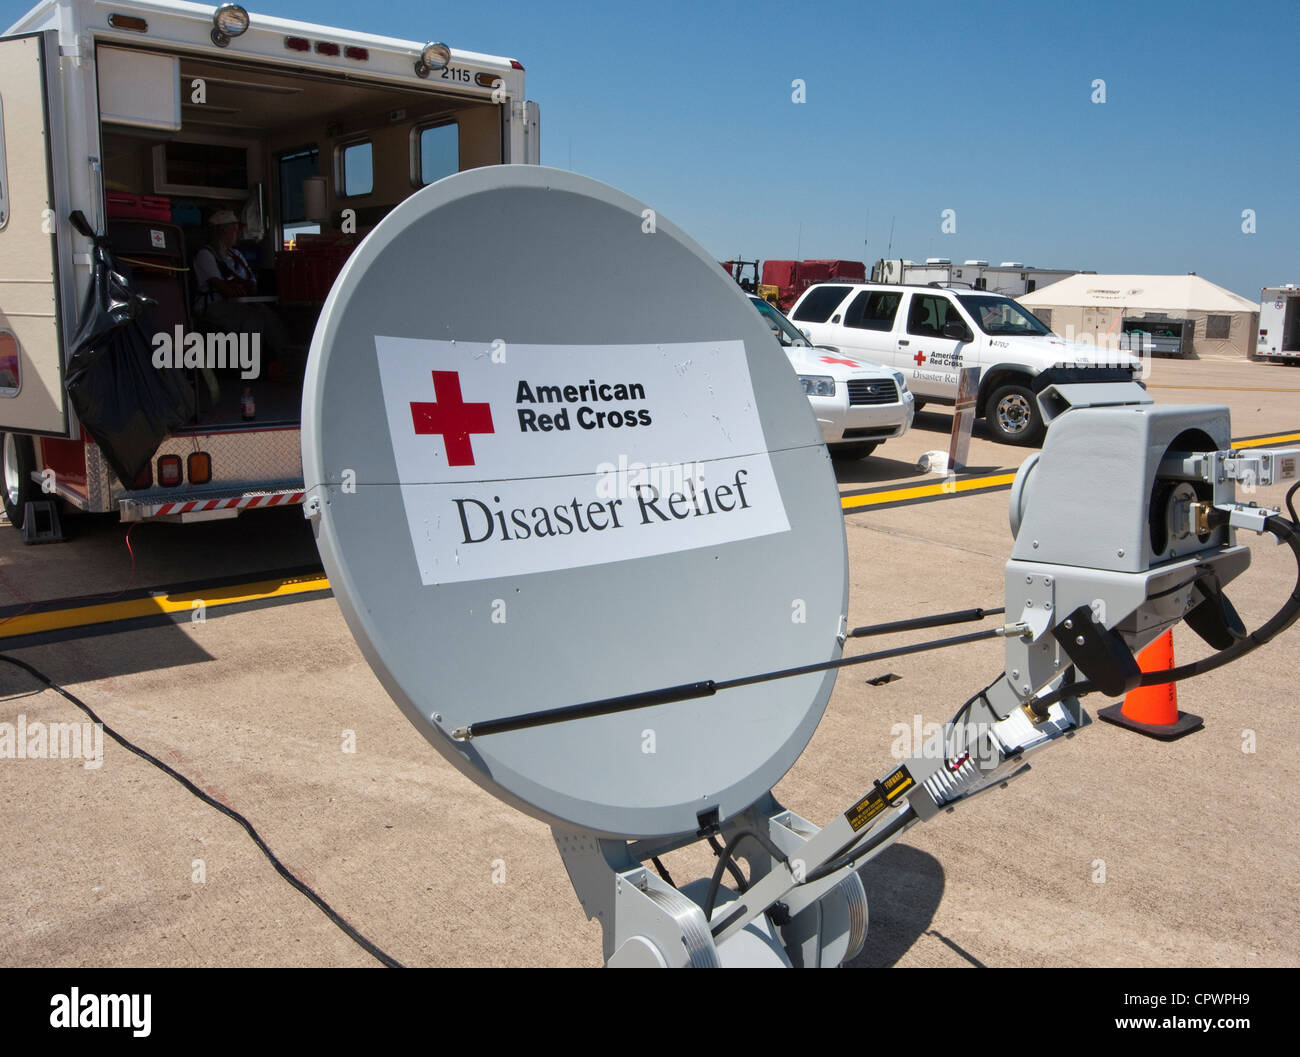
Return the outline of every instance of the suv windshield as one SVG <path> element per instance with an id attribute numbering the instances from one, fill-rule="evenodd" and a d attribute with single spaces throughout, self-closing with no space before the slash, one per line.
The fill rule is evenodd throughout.
<path id="1" fill-rule="evenodd" d="M 751 301 L 764 318 L 782 346 L 787 347 L 810 347 L 810 343 L 804 336 L 781 312 L 768 302 L 759 298 L 751 296 Z"/>
<path id="2" fill-rule="evenodd" d="M 985 333 L 991 335 L 1041 336 L 1051 333 L 1050 329 L 1024 308 L 1009 298 L 994 295 L 958 294 L 958 299 Z"/>

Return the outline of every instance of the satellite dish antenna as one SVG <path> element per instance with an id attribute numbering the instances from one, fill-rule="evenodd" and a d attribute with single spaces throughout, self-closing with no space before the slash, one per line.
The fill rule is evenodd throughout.
<path id="1" fill-rule="evenodd" d="M 834 681 L 833 670 L 721 690 L 716 695 L 466 738 L 499 719 L 672 686 L 834 660 L 839 656 L 847 596 L 847 558 L 834 478 L 819 430 L 786 358 L 745 296 L 700 246 L 640 202 L 594 180 L 539 166 L 496 166 L 459 173 L 421 190 L 390 213 L 353 254 L 330 293 L 314 336 L 304 392 L 303 464 L 319 550 L 348 625 L 386 690 L 433 746 L 481 787 L 540 819 L 603 837 L 636 838 L 688 833 L 745 809 L 771 789 L 804 749 L 822 715 Z"/>
<path id="2" fill-rule="evenodd" d="M 1300 552 L 1288 520 L 1232 502 L 1232 483 L 1217 470 L 1231 450 L 1185 457 L 1178 440 L 1207 424 L 1221 449 L 1230 435 L 1226 409 L 1141 407 L 1135 387 L 1064 386 L 1040 466 L 1015 510 L 1042 550 L 1017 558 L 1027 582 L 1007 597 L 1007 626 L 841 659 L 844 638 L 982 619 L 982 609 L 846 631 L 847 563 L 842 522 L 827 450 L 786 358 L 745 296 L 701 248 L 632 198 L 575 174 L 527 165 L 475 169 L 428 186 L 395 209 L 356 250 L 331 291 L 314 336 L 304 393 L 303 464 L 318 546 L 349 627 L 388 692 L 434 747 L 484 789 L 548 822 L 586 914 L 601 918 L 608 965 L 839 964 L 860 949 L 867 925 L 866 895 L 854 870 L 908 828 L 1023 771 L 1023 757 L 1089 723 L 1076 697 L 1097 688 L 1146 684 L 1119 623 L 1146 631 L 1187 618 L 1219 652 L 1174 676 L 1212 670 L 1268 640 L 1295 620 L 1293 600 L 1253 636 L 1237 637 L 1226 601 L 1179 592 L 1209 567 L 1219 583 L 1244 569 L 1249 553 L 1225 535 L 1205 537 L 1182 514 L 1187 553 L 1150 563 L 1151 481 L 1212 482 L 1216 526 L 1270 531 Z M 769 791 L 805 748 L 830 696 L 835 667 L 990 638 L 1005 639 L 1006 672 L 975 695 L 919 750 L 821 829 L 781 807 Z M 677 887 L 642 864 L 719 831 L 728 837 L 710 880 Z M 751 863 L 731 902 L 721 878 L 741 854 Z M 1089 540 L 1119 538 L 1137 543 L 1098 559 Z M 1115 492 L 1113 466 L 1131 467 L 1129 485 Z M 1094 683 L 1065 681 L 1072 665 Z M 1032 502 L 1044 487 L 1063 501 Z M 1088 616 L 1101 596 L 1107 618 Z"/>

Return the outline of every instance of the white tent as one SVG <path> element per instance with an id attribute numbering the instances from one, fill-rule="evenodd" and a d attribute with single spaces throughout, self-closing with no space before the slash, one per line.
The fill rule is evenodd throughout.
<path id="1" fill-rule="evenodd" d="M 1177 335 L 1183 355 L 1209 355 L 1248 358 L 1254 356 L 1258 334 L 1258 304 L 1194 275 L 1110 275 L 1085 273 L 1070 276 L 1018 299 L 1063 337 L 1098 342 L 1118 342 L 1126 330 L 1140 329 Z"/>

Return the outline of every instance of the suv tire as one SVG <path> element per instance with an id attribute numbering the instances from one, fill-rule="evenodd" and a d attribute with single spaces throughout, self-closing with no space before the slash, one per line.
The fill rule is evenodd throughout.
<path id="1" fill-rule="evenodd" d="M 1024 446 L 1035 445 L 1041 442 L 1045 430 L 1034 392 L 1024 385 L 1010 384 L 999 387 L 991 394 L 985 406 L 985 418 L 992 437 L 1002 443 Z"/>

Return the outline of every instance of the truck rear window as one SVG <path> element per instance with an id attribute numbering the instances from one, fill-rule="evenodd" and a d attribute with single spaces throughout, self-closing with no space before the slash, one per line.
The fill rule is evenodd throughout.
<path id="1" fill-rule="evenodd" d="M 459 171 L 459 126 L 455 121 L 418 129 L 418 160 L 419 170 L 416 176 L 416 186 L 424 186 Z"/>
<path id="2" fill-rule="evenodd" d="M 825 322 L 844 299 L 847 292 L 852 288 L 845 286 L 817 286 L 809 290 L 794 312 L 793 320 L 817 323 Z"/>

